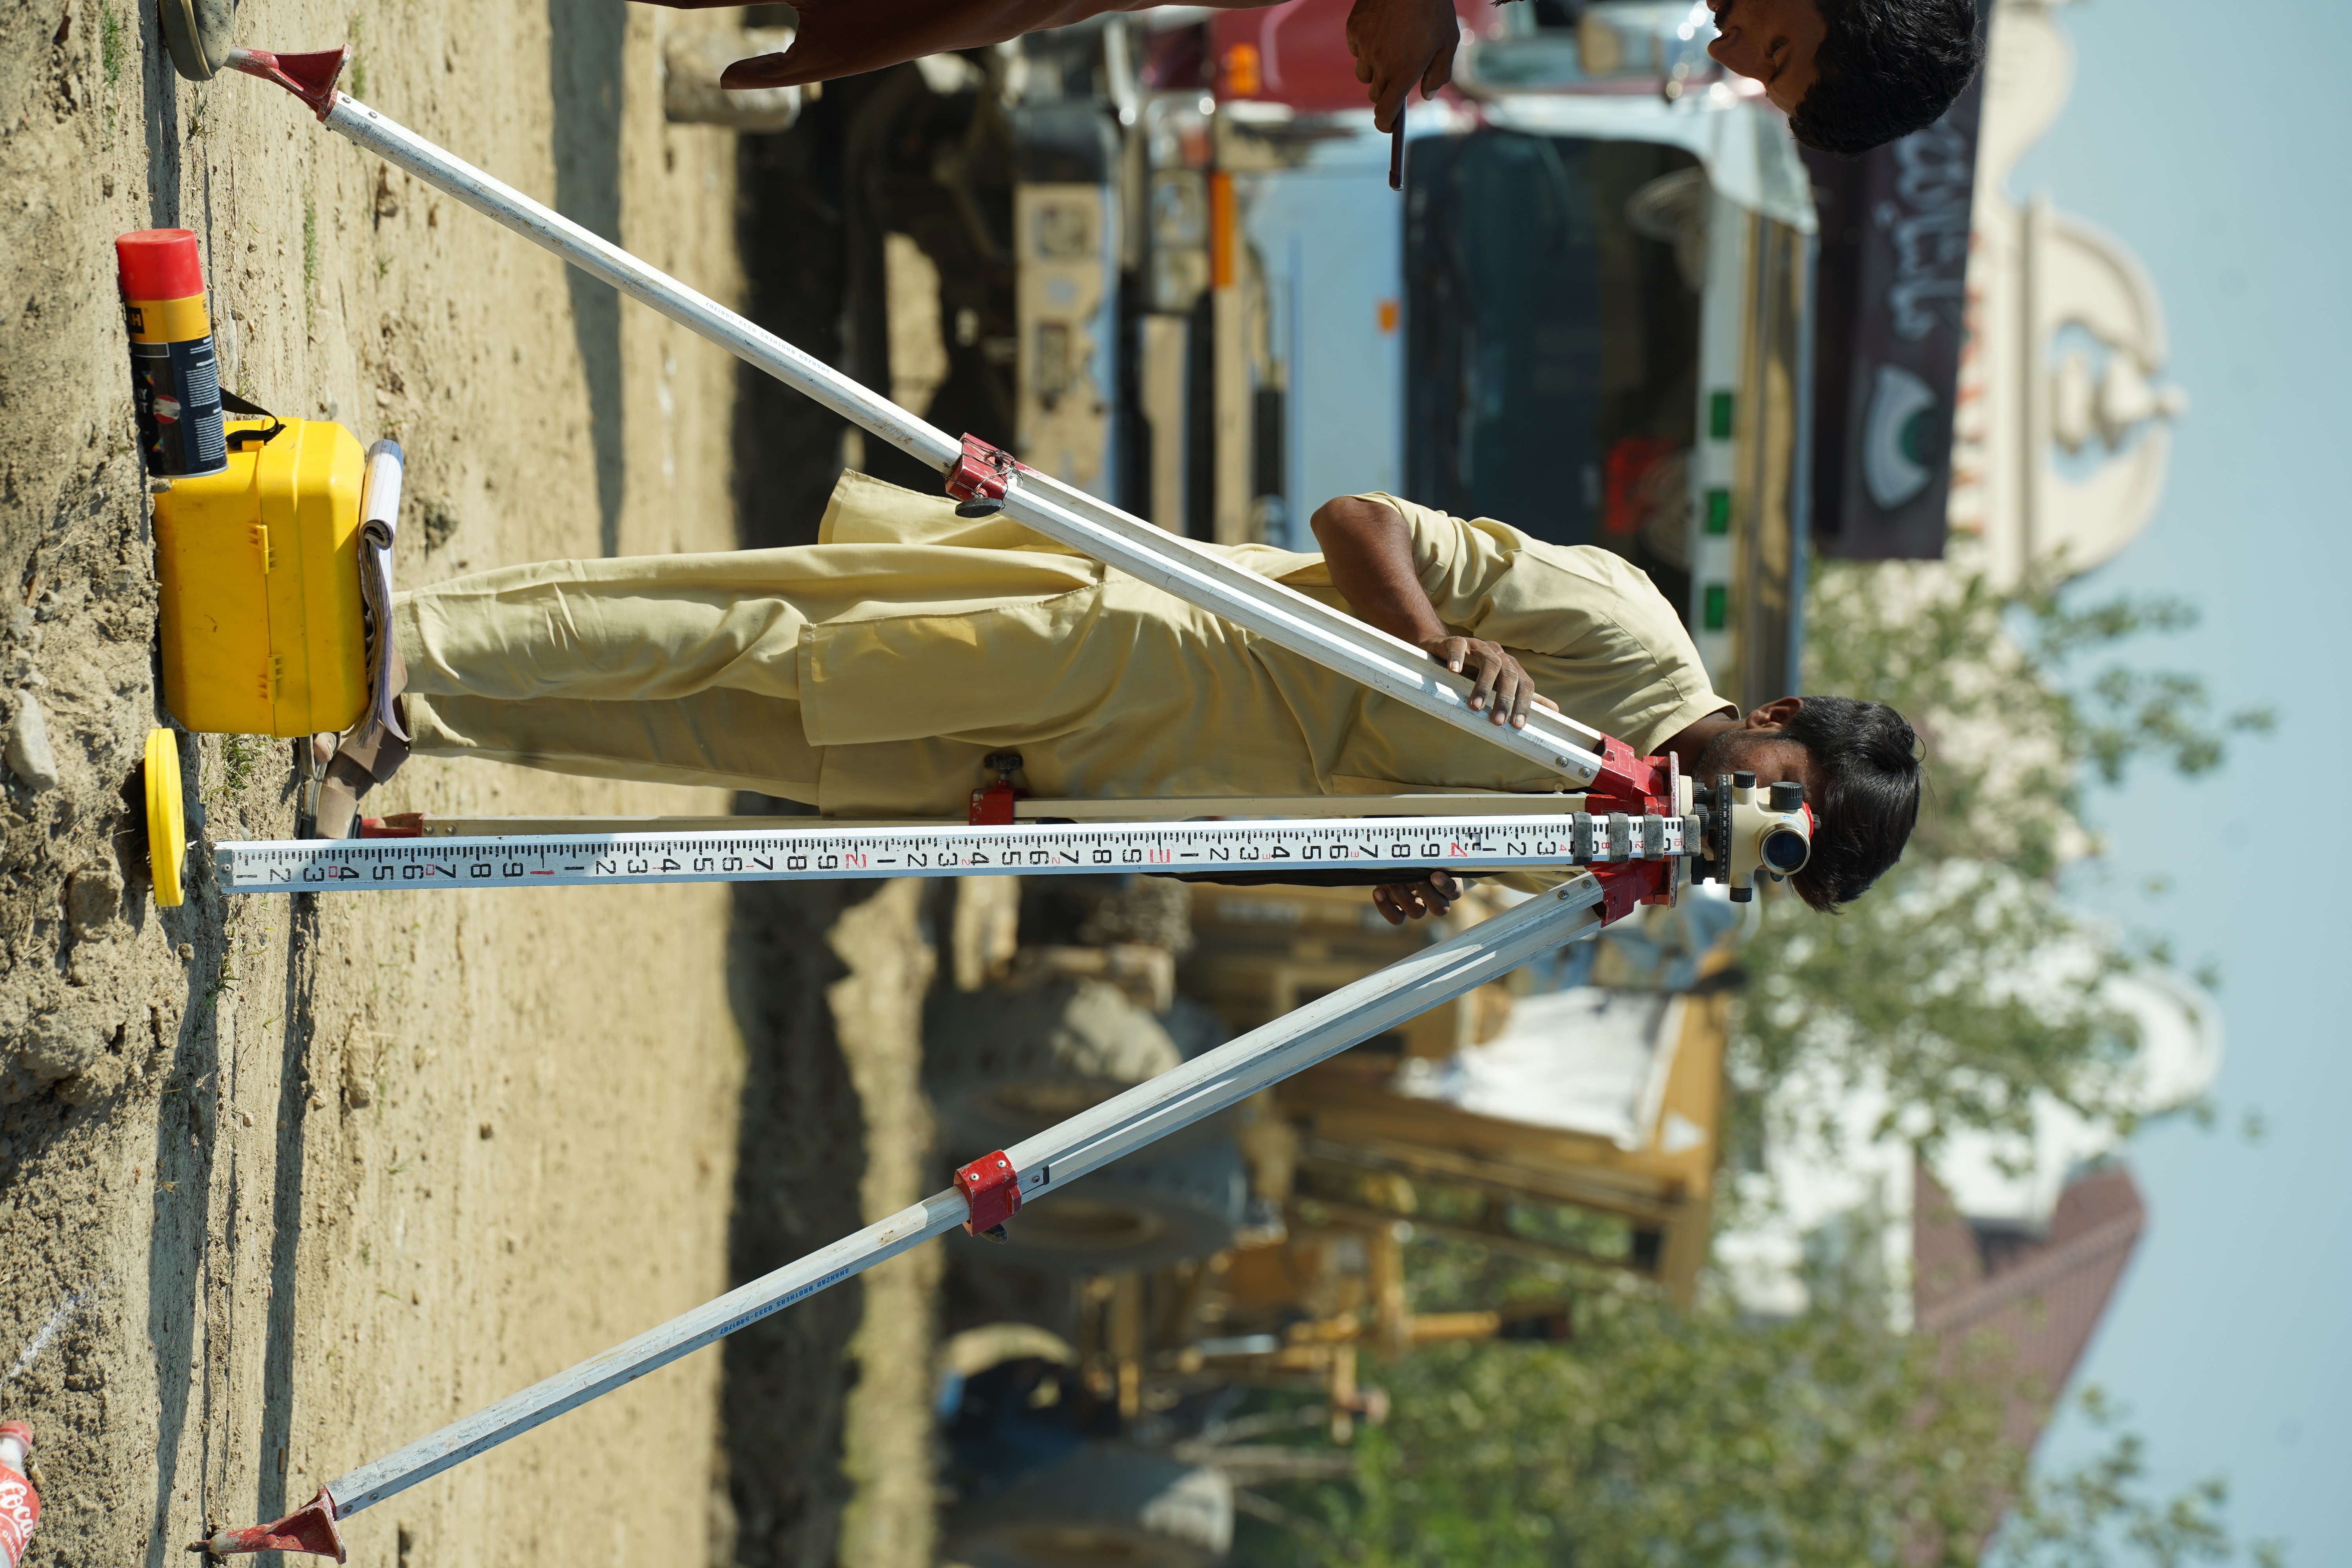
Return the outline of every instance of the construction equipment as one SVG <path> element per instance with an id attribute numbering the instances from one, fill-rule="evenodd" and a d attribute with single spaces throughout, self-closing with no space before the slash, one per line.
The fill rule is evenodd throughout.
<path id="1" fill-rule="evenodd" d="M 1604 1265 L 1657 1280 L 1673 1298 L 1689 1300 L 1707 1243 L 1727 996 L 1687 994 L 1729 961 L 1716 950 L 1692 955 L 1680 982 L 1633 973 L 1624 950 L 1655 942 L 1644 932 L 1622 943 L 1604 932 L 1594 961 L 1568 991 L 1558 978 L 1475 991 L 1350 1056 L 1288 1079 L 1269 1096 L 1243 1136 L 1253 1148 L 1253 1193 L 1279 1212 L 1309 1204 L 1329 1223 L 1361 1231 L 1405 1220 L 1430 1233 L 1528 1255 Z M 1192 890 L 1194 950 L 1183 966 L 1184 988 L 1237 1030 L 1281 1015 L 1300 998 L 1375 972 L 1412 939 L 1405 932 L 1370 921 L 1327 889 L 1201 887 Z M 1568 1083 L 1528 1068 L 1555 1060 L 1576 1070 Z M 1642 918 L 1672 927 L 1684 923 L 1679 911 L 1654 909 Z"/>
<path id="2" fill-rule="evenodd" d="M 1057 1377 L 1064 1397 L 1017 1417 L 1028 1427 L 1125 1432 L 1183 1456 L 1187 1422 L 1243 1389 L 1315 1391 L 1334 1444 L 1378 1405 L 1364 1360 L 1444 1340 L 1557 1341 L 1572 1333 L 1571 1302 L 1457 1296 L 1463 1277 L 1442 1269 L 1450 1311 L 1417 1310 L 1408 1266 L 1451 1243 L 1541 1263 L 1622 1271 L 1687 1304 L 1706 1255 L 1721 1144 L 1730 993 L 1742 980 L 1727 939 L 1743 920 L 1727 901 L 1687 896 L 1674 909 L 1650 909 L 1288 1079 L 1154 1160 L 1152 1175 L 1093 1181 L 1015 1222 L 1010 1248 L 960 1248 L 963 1283 L 946 1309 L 976 1336 L 1017 1325 L 1067 1337 Z M 1036 978 L 1058 947 L 1022 945 L 990 987 L 975 969 L 940 1015 L 954 1023 L 926 1084 L 955 1142 L 1010 1142 L 1074 1104 L 1118 1091 L 1148 1051 L 1122 1041 L 1158 1032 L 1169 1055 L 1255 1026 L 1416 952 L 1429 938 L 1420 926 L 1393 927 L 1346 889 L 1201 883 L 1181 890 L 1190 912 L 1139 921 L 1140 886 L 1104 892 L 1106 918 L 1055 889 L 1025 901 L 1041 942 L 1152 940 L 1163 959 L 1180 952 L 1175 1005 L 1135 990 L 1124 1019 L 1109 1001 Z M 1508 899 L 1480 887 L 1448 919 L 1473 923 Z M 1238 1168 L 1241 1194 L 1221 1192 L 1217 1178 Z M 965 1457 L 997 1479 L 1003 1460 Z"/>
<path id="3" fill-rule="evenodd" d="M 321 421 L 236 420 L 228 424 L 229 452 L 217 472 L 164 481 L 153 502 L 164 699 L 173 716 L 190 731 L 294 736 L 346 729 L 368 705 L 367 661 L 362 629 L 361 539 L 365 456 L 343 426 Z"/>
<path id="4" fill-rule="evenodd" d="M 397 446 L 381 441 L 364 455 L 350 431 L 331 422 L 278 419 L 220 388 L 195 236 L 184 228 L 126 234 L 116 240 L 142 448 L 154 504 L 164 700 L 190 731 L 294 736 L 349 727 L 366 710 L 369 692 L 368 617 L 388 612 L 390 521 L 397 510 L 402 458 Z M 385 531 L 371 561 L 362 559 L 368 521 L 381 518 Z"/>
<path id="5" fill-rule="evenodd" d="M 371 712 L 379 722 L 392 720 L 389 626 L 392 555 L 404 475 L 403 453 L 395 442 L 378 440 L 363 453 L 350 431 L 336 423 L 264 417 L 229 421 L 226 458 L 214 472 L 152 480 L 163 696 L 174 718 L 189 731 L 299 736 L 345 730 Z M 146 744 L 147 838 L 156 901 L 165 908 L 182 903 L 186 834 L 173 732 L 158 728 Z"/>
<path id="6" fill-rule="evenodd" d="M 1580 937 L 1647 900 L 1671 900 L 1686 859 L 1742 889 L 1759 874 L 1800 868 L 1811 819 L 1801 799 L 1756 800 L 1753 778 L 1724 776 L 1700 798 L 1670 759 L 1637 759 L 1623 743 L 1555 713 L 1535 712 L 1524 730 L 1497 725 L 1468 704 L 1470 682 L 1444 672 L 1413 647 L 1023 467 L 971 436 L 958 441 L 334 89 L 344 52 L 285 57 L 237 49 L 229 63 L 292 90 L 331 128 L 699 332 L 942 472 L 967 515 L 997 512 L 1259 633 L 1281 646 L 1554 771 L 1581 799 L 1546 816 L 1064 825 L 1012 821 L 1013 790 L 978 792 L 973 814 L 1003 814 L 960 828 L 808 826 L 803 830 L 314 841 L 222 847 L 231 882 L 248 889 L 855 875 L 981 875 L 1187 862 L 1224 873 L 1287 860 L 1328 867 L 1335 847 L 1348 860 L 1468 868 L 1544 867 L 1567 874 L 1560 885 L 1460 935 L 1321 997 L 1232 1042 L 957 1170 L 954 1187 L 330 1483 L 304 1510 L 269 1525 L 222 1531 L 191 1548 L 218 1554 L 278 1550 L 343 1556 L 337 1521 L 930 1237 L 958 1227 L 990 1236 L 1028 1199 L 1060 1187 Z"/>

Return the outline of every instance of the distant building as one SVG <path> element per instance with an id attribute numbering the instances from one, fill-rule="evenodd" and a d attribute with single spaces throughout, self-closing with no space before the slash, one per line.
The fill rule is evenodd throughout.
<path id="1" fill-rule="evenodd" d="M 2057 1340 L 2017 1342 L 2025 1366 L 2062 1380 L 2082 1344 L 2057 1357 L 2053 1347 L 2063 1338 L 2048 1281 L 2080 1262 L 2084 1230 L 2122 1211 L 2129 1180 L 2119 1163 L 2124 1138 L 2113 1126 L 2089 1121 L 2051 1096 L 2037 1097 L 2029 1137 L 1968 1132 L 1946 1138 L 1927 1162 L 1885 1092 L 1812 1068 L 1779 1081 L 1765 1100 L 1762 1156 L 1732 1177 L 1738 1221 L 1717 1235 L 1714 1258 L 1741 1306 L 1760 1316 L 1792 1316 L 1808 1307 L 1807 1272 L 1831 1249 L 1843 1249 L 1866 1276 L 1884 1281 L 1889 1321 L 1951 1336 L 1979 1321 L 2009 1324 L 2008 1303 L 2038 1300 Z M 2135 1019 L 2140 1044 L 2112 1089 L 2146 1123 L 2200 1103 L 2218 1074 L 2225 1043 L 2219 1008 L 2202 989 L 2153 967 L 2106 982 L 2105 1001 Z M 2084 1279 L 2070 1275 L 2064 1300 L 2079 1305 Z M 2129 1198 L 2135 1237 L 2140 1222 L 2137 1194 Z M 2095 1292 L 2103 1304 L 2111 1277 Z"/>
<path id="2" fill-rule="evenodd" d="M 1969 1344 L 1989 1335 L 2002 1348 L 2017 1378 L 2005 1436 L 2026 1450 L 2038 1441 L 2132 1258 L 2148 1216 L 2129 1170 L 2116 1163 L 2080 1172 L 2063 1187 L 2046 1229 L 2041 1233 L 1967 1218 L 1924 1163 L 1915 1167 L 1911 1224 L 1912 1309 L 1915 1329 L 1940 1340 L 1955 1361 Z"/>
<path id="3" fill-rule="evenodd" d="M 2015 167 L 2062 112 L 2074 83 L 2074 47 L 2054 16 L 2066 0 L 2000 0 L 1993 13 L 1979 146 L 1967 290 L 1969 330 L 1954 417 L 1948 512 L 1956 563 L 1986 569 L 1998 584 L 2015 583 L 2030 563 L 2059 563 L 2069 576 L 2111 560 L 2144 529 L 2160 496 L 2168 465 L 2170 421 L 2187 410 L 2187 395 L 2160 380 L 2169 351 L 2164 310 L 2154 283 L 2129 247 L 2036 193 L 2021 201 L 2009 188 Z"/>

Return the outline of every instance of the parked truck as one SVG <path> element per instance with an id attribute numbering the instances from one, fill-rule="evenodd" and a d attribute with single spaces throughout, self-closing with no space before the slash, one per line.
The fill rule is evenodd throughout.
<path id="1" fill-rule="evenodd" d="M 1577 28 L 1545 28 L 1539 7 L 1465 2 L 1461 91 L 1408 111 L 1400 192 L 1389 189 L 1392 146 L 1373 130 L 1340 38 L 1348 0 L 1296 0 L 1161 30 L 1124 22 L 1036 44 L 1031 79 L 1102 86 L 1015 110 L 1028 159 L 1015 193 L 1020 294 L 1017 442 L 1024 460 L 1112 495 L 1164 527 L 1204 539 L 1313 549 L 1307 517 L 1328 497 L 1382 489 L 1464 514 L 1496 517 L 1551 542 L 1603 545 L 1640 563 L 1683 610 L 1720 689 L 1751 704 L 1787 689 L 1802 565 L 1790 521 L 1804 506 L 1811 210 L 1805 171 L 1778 114 L 1734 80 L 1700 80 L 1671 20 L 1704 7 L 1609 3 L 1584 7 Z M 1097 244 L 1083 280 L 1074 268 L 1082 234 Z"/>
<path id="2" fill-rule="evenodd" d="M 1709 76 L 1697 6 L 1626 0 L 1566 5 L 1458 0 L 1467 36 L 1454 89 L 1408 111 L 1401 191 L 1390 190 L 1391 139 L 1375 132 L 1340 39 L 1349 0 L 1291 0 L 1262 10 L 1209 13 L 1171 6 L 1033 36 L 1017 46 L 926 60 L 866 85 L 835 136 L 842 170 L 812 191 L 845 226 L 842 361 L 946 422 L 1010 445 L 1024 460 L 1192 538 L 1313 548 L 1307 519 L 1328 497 L 1379 489 L 1511 523 L 1545 541 L 1612 548 L 1642 565 L 1683 611 L 1720 691 L 1752 705 L 1789 688 L 1805 560 L 1790 520 L 1806 510 L 1813 213 L 1805 169 L 1780 116 L 1740 79 Z"/>

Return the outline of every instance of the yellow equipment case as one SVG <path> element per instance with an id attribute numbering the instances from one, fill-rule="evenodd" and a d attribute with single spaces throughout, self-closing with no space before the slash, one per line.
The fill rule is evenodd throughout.
<path id="1" fill-rule="evenodd" d="M 169 710 L 189 731 L 296 736 L 350 728 L 365 711 L 369 695 L 359 561 L 365 458 L 356 438 L 338 423 L 249 418 L 227 422 L 228 467 L 216 474 L 173 479 L 154 501 L 164 695 Z"/>

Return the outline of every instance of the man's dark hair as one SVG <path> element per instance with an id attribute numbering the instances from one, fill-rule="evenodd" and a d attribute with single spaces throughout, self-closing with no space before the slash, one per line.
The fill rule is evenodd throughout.
<path id="1" fill-rule="evenodd" d="M 1782 727 L 1779 738 L 1802 742 L 1824 776 L 1826 799 L 1814 802 L 1816 823 L 1810 862 L 1790 879 L 1796 890 L 1812 908 L 1828 913 L 1862 894 L 1898 858 L 1916 821 L 1921 784 L 1916 732 L 1895 710 L 1883 703 L 1842 697 L 1806 697 L 1799 712 Z"/>
<path id="2" fill-rule="evenodd" d="M 1804 145 L 1839 156 L 1853 157 L 1921 129 L 1940 119 L 1982 64 L 1983 46 L 1973 0 L 1817 0 L 1828 29 L 1816 57 L 1818 75 L 1790 121 L 1792 132 Z"/>

